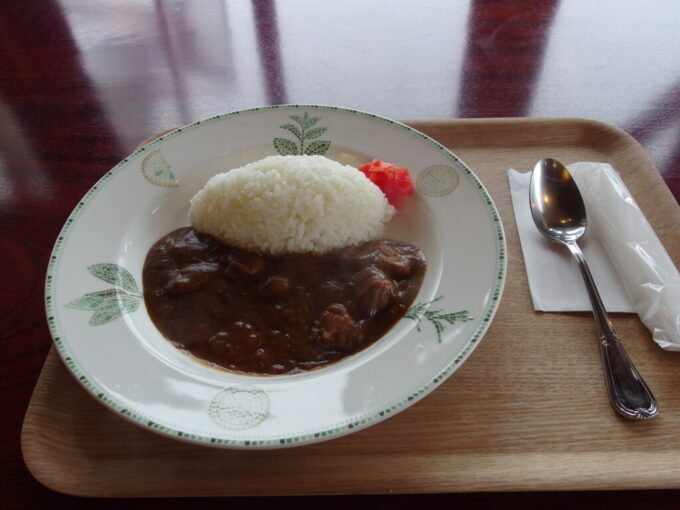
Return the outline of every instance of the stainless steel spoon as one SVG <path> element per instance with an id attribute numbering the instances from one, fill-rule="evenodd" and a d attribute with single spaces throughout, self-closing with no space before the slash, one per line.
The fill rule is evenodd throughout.
<path id="1" fill-rule="evenodd" d="M 599 336 L 605 377 L 611 403 L 616 411 L 623 417 L 636 420 L 642 420 L 655 417 L 659 411 L 656 399 L 628 357 L 609 319 L 577 241 L 586 231 L 586 211 L 582 197 L 572 177 L 566 168 L 556 160 L 547 158 L 536 163 L 531 177 L 530 192 L 530 205 L 533 219 L 539 231 L 551 240 L 566 245 L 576 260 L 584 280 L 592 304 L 593 312 Z"/>

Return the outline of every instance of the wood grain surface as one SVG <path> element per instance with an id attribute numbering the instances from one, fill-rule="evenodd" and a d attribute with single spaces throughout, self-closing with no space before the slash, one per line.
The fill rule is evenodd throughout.
<path id="1" fill-rule="evenodd" d="M 606 395 L 592 316 L 584 313 L 537 313 L 533 311 L 507 183 L 506 169 L 529 170 L 538 159 L 549 154 L 567 164 L 578 161 L 606 161 L 617 169 L 677 265 L 680 258 L 680 244 L 676 230 L 680 220 L 680 209 L 641 147 L 630 136 L 603 123 L 573 119 L 489 119 L 409 123 L 448 146 L 472 167 L 490 192 L 501 214 L 508 242 L 508 275 L 503 300 L 492 326 L 475 352 L 449 380 L 422 401 L 380 424 L 349 436 L 315 445 L 272 451 L 243 451 L 212 449 L 165 438 L 122 420 L 86 394 L 66 370 L 55 353 L 51 352 L 38 382 L 23 427 L 22 446 L 27 465 L 35 477 L 53 490 L 83 496 L 113 497 L 429 493 L 487 491 L 643 489 L 680 487 L 680 436 L 676 433 L 680 414 L 680 355 L 659 349 L 635 314 L 617 314 L 613 320 L 629 353 L 660 401 L 661 417 L 649 422 L 633 423 L 622 420 L 612 411 Z"/>

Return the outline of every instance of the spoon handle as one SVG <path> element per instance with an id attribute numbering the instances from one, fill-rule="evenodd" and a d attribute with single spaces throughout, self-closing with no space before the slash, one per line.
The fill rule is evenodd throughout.
<path id="1" fill-rule="evenodd" d="M 636 420 L 642 420 L 655 417 L 659 411 L 657 401 L 626 353 L 609 319 L 582 252 L 576 242 L 567 242 L 567 246 L 576 260 L 582 275 L 592 304 L 593 312 L 599 336 L 604 372 L 611 403 L 616 411 L 625 418 Z"/>

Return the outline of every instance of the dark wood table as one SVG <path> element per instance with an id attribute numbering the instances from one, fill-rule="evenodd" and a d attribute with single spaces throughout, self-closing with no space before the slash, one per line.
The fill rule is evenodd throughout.
<path id="1" fill-rule="evenodd" d="M 22 419 L 51 342 L 43 307 L 44 279 L 49 255 L 62 224 L 85 192 L 143 139 L 159 131 L 225 112 L 270 104 L 299 103 L 329 104 L 364 110 L 395 119 L 486 117 L 585 117 L 610 123 L 634 136 L 648 152 L 676 199 L 680 200 L 680 37 L 677 25 L 680 15 L 676 0 L 635 1 L 631 0 L 510 1 L 492 0 L 367 1 L 163 0 L 103 2 L 84 0 L 0 1 L 0 184 L 2 319 L 0 342 L 0 506 L 5 509 L 62 504 L 91 508 L 94 502 L 53 493 L 33 479 L 24 465 L 19 443 Z M 679 506 L 680 491 L 470 494 L 342 497 L 339 503 L 461 504 L 469 508 L 633 508 L 643 505 L 658 510 Z M 171 508 L 198 503 L 204 508 L 223 508 L 224 500 L 150 500 L 143 504 Z M 121 507 L 131 500 L 97 501 L 97 507 Z M 319 498 L 296 498 L 295 505 L 327 504 Z M 245 504 L 271 505 L 270 499 L 256 498 Z"/>

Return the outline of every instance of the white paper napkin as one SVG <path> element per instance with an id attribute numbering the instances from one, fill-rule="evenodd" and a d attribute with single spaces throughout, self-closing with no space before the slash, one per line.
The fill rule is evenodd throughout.
<path id="1" fill-rule="evenodd" d="M 522 173 L 510 168 L 508 172 L 514 211 L 522 248 L 534 309 L 541 311 L 592 311 L 591 304 L 583 280 L 576 263 L 566 247 L 553 242 L 544 237 L 536 228 L 531 215 L 529 203 L 529 188 L 531 172 Z M 579 242 L 606 309 L 611 312 L 635 312 L 626 294 L 620 278 L 612 265 L 602 244 L 591 228 L 587 228 L 586 232 Z"/>
<path id="2" fill-rule="evenodd" d="M 583 196 L 588 216 L 587 232 L 579 242 L 606 308 L 610 312 L 636 312 L 651 332 L 653 340 L 664 349 L 680 352 L 680 274 L 617 172 L 608 163 L 574 163 L 568 166 Z M 514 210 L 535 310 L 547 311 L 578 311 L 591 309 L 587 294 L 576 264 L 566 248 L 547 240 L 537 230 L 531 217 L 529 199 L 530 172 L 521 174 L 511 169 L 508 173 Z"/>

